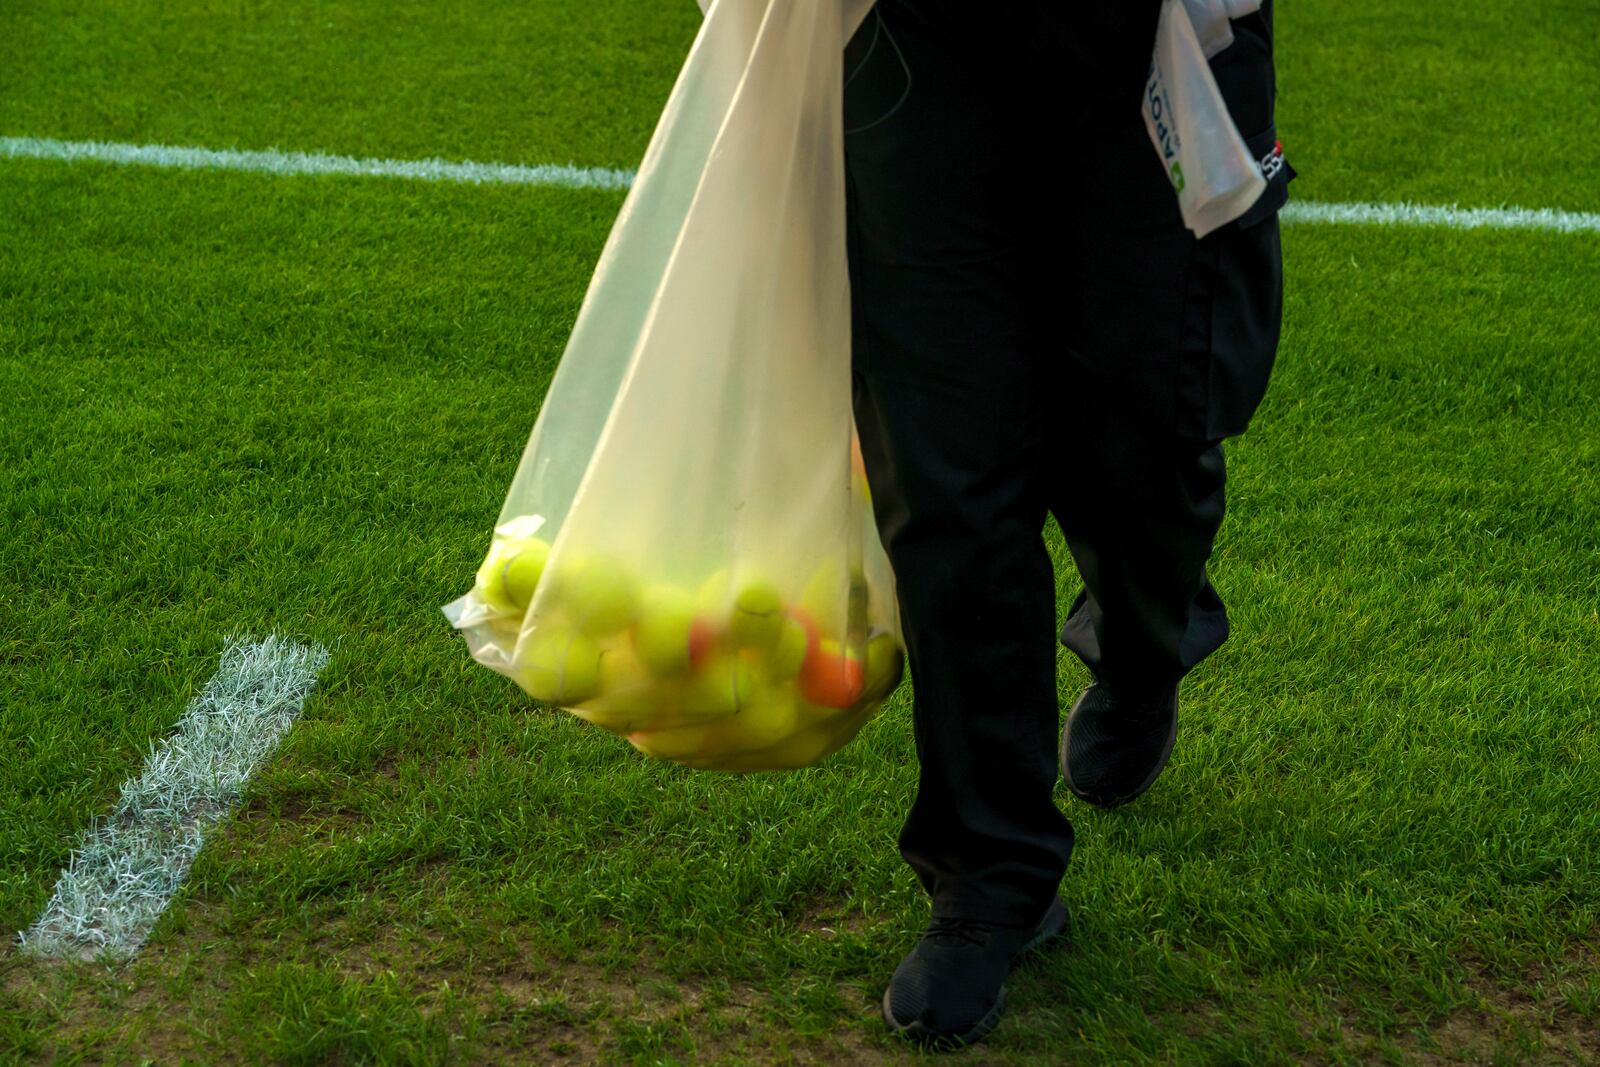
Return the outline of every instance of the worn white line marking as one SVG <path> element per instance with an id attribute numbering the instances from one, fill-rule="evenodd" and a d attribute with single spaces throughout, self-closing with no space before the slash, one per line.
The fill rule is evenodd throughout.
<path id="1" fill-rule="evenodd" d="M 544 164 L 531 166 L 496 163 L 454 162 L 437 159 L 395 160 L 270 150 L 241 150 L 81 141 L 65 141 L 26 137 L 0 137 L 0 157 L 96 162 L 182 169 L 224 169 L 284 176 L 335 175 L 400 178 L 449 183 L 552 186 L 585 189 L 622 190 L 631 185 L 634 175 L 631 170 Z"/>
<path id="2" fill-rule="evenodd" d="M 141 775 L 124 783 L 115 809 L 89 827 L 40 917 L 18 937 L 23 951 L 45 957 L 91 959 L 99 957 L 126 958 L 135 955 L 184 879 L 207 834 L 230 811 L 250 777 L 297 717 L 330 653 L 323 646 L 306 646 L 274 636 L 255 643 L 231 638 L 224 647 L 218 672 L 189 704 L 170 736 L 154 745 Z"/>
<path id="3" fill-rule="evenodd" d="M 0 157 L 105 163 L 187 169 L 222 169 L 279 175 L 335 175 L 388 177 L 448 183 L 525 185 L 624 191 L 636 177 L 630 170 L 562 165 L 522 165 L 438 160 L 391 160 L 269 150 L 242 150 L 61 140 L 27 137 L 0 137 Z M 1458 229 L 1530 230 L 1570 234 L 1600 234 L 1600 213 L 1510 207 L 1470 208 L 1402 203 L 1336 203 L 1294 200 L 1282 212 L 1288 223 L 1424 227 Z"/>

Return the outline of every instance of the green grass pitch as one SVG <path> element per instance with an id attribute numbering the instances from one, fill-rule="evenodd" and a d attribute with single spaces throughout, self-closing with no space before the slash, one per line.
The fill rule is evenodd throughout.
<path id="1" fill-rule="evenodd" d="M 335 649 L 303 719 L 197 865 L 140 959 L 124 968 L 36 963 L 0 946 L 0 1063 L 894 1062 L 911 1057 L 879 1031 L 875 998 L 926 913 L 893 840 L 916 781 L 906 694 L 822 768 L 746 779 L 691 773 L 646 760 L 609 735 L 530 705 L 468 656 L 437 610 L 469 581 L 621 196 L 613 193 L 167 171 L 9 159 L 0 175 L 0 932 L 25 928 L 44 904 L 73 844 L 211 673 L 226 634 L 277 629 Z M 1236 635 L 1186 686 L 1184 736 L 1162 782 L 1135 807 L 1101 814 L 1062 796 L 1081 840 L 1066 884 L 1071 940 L 1018 973 L 1007 1020 L 972 1063 L 1593 1062 L 1600 1057 L 1600 736 L 1600 300 L 1600 242 L 1591 236 L 1303 226 L 1287 227 L 1288 316 L 1276 382 L 1253 430 L 1231 446 L 1231 514 L 1214 563 Z M 624 167 L 635 165 L 699 18 L 692 0 L 469 4 L 22 0 L 0 9 L 0 135 Z M 1280 128 L 1305 198 L 1600 209 L 1596 0 L 1544 4 L 1287 0 L 1280 5 Z M 1064 657 L 1063 700 L 1085 680 Z M 1064 598 L 1072 572 L 1054 539 Z"/>

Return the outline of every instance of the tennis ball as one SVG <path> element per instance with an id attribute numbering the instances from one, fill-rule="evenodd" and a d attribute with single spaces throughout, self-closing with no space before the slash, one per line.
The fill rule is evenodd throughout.
<path id="1" fill-rule="evenodd" d="M 635 732 L 627 736 L 629 741 L 635 748 L 655 758 L 673 761 L 716 756 L 716 731 L 721 722 L 714 722 L 709 724 L 693 725 L 657 730 Z"/>
<path id="2" fill-rule="evenodd" d="M 799 729 L 778 743 L 761 751 L 725 759 L 715 769 L 745 771 L 798 769 L 819 763 L 854 738 L 864 724 L 872 718 L 872 704 L 864 710 L 853 710 L 842 713 L 831 713 L 821 717 L 802 716 Z M 689 766 L 700 766 L 692 761 Z"/>
<path id="3" fill-rule="evenodd" d="M 815 633 L 798 618 L 790 617 L 783 620 L 779 636 L 767 660 L 769 677 L 776 682 L 790 682 L 798 676 L 808 654 L 817 640 Z"/>
<path id="4" fill-rule="evenodd" d="M 720 568 L 703 581 L 696 594 L 696 609 L 699 614 L 713 620 L 720 622 L 726 619 L 729 607 L 729 599 L 731 592 L 731 583 L 728 568 Z"/>
<path id="5" fill-rule="evenodd" d="M 736 596 L 728 629 L 729 636 L 737 648 L 769 649 L 777 640 L 783 627 L 782 601 L 778 589 L 770 582 L 759 580 L 747 584 Z"/>
<path id="6" fill-rule="evenodd" d="M 692 666 L 699 667 L 707 660 L 715 649 L 717 638 L 715 629 L 704 619 L 697 617 L 691 625 L 689 638 L 690 660 Z"/>
<path id="7" fill-rule="evenodd" d="M 537 538 L 496 538 L 476 574 L 476 586 L 482 599 L 496 611 L 510 614 L 526 608 L 529 598 L 524 598 L 519 602 L 508 585 L 508 567 L 526 551 L 530 560 L 539 559 L 539 569 L 542 573 L 543 563 L 540 553 L 547 559 L 549 548 L 548 544 Z M 539 580 L 536 572 L 528 590 Z M 522 568 L 518 568 L 518 582 L 522 581 Z"/>
<path id="8" fill-rule="evenodd" d="M 760 769 L 780 770 L 785 769 L 797 769 L 815 764 L 837 748 L 833 729 L 828 725 L 817 725 L 801 729 L 785 738 L 777 744 L 753 756 L 750 762 L 760 762 Z"/>
<path id="9" fill-rule="evenodd" d="M 845 649 L 836 640 L 824 639 L 819 642 L 815 652 L 808 655 L 800 674 L 801 693 L 808 702 L 824 707 L 845 708 L 855 703 L 861 694 L 863 685 L 863 669 L 860 659 Z"/>
<path id="10" fill-rule="evenodd" d="M 800 713 L 797 700 L 792 690 L 787 693 L 771 690 L 754 694 L 748 703 L 736 713 L 719 722 L 728 752 L 752 752 L 770 747 L 783 741 L 800 729 Z"/>
<path id="11" fill-rule="evenodd" d="M 606 708 L 597 708 L 585 706 L 565 709 L 571 714 L 597 727 L 619 736 L 626 736 L 637 729 L 644 717 L 635 712 Z"/>
<path id="12" fill-rule="evenodd" d="M 854 736 L 865 719 L 854 713 L 830 714 L 820 719 L 810 716 L 802 706 L 793 729 L 775 743 L 757 750 L 729 751 L 714 758 L 702 759 L 687 759 L 682 762 L 691 767 L 740 773 L 804 768 L 820 762 Z"/>
<path id="13" fill-rule="evenodd" d="M 775 747 L 787 744 L 795 734 L 808 732 L 803 725 L 804 711 L 794 693 L 771 689 L 756 692 L 747 706 L 737 713 L 717 719 L 701 728 L 703 732 L 693 736 L 694 743 L 675 746 L 671 759 L 694 769 L 741 773 L 772 769 L 785 764 L 776 763 L 766 755 Z"/>
<path id="14" fill-rule="evenodd" d="M 634 646 L 641 661 L 655 674 L 662 677 L 674 677 L 687 674 L 693 664 L 693 641 L 695 626 L 695 607 L 693 598 L 684 591 L 668 587 L 658 587 L 649 591 L 641 600 L 634 636 Z"/>
<path id="15" fill-rule="evenodd" d="M 749 701 L 753 687 L 753 678 L 749 665 L 742 657 L 735 655 L 712 656 L 697 670 L 686 691 L 683 705 L 685 712 L 700 718 L 723 716 L 736 713 Z"/>
<path id="16" fill-rule="evenodd" d="M 514 675 L 516 681 L 533 697 L 551 704 L 563 706 L 580 703 L 597 695 L 601 689 L 601 651 L 593 639 L 569 627 L 559 625 L 537 631 L 530 635 Z"/>
<path id="17" fill-rule="evenodd" d="M 501 581 L 507 597 L 520 609 L 525 610 L 531 603 L 535 589 L 543 573 L 550 554 L 550 544 L 539 538 L 529 538 L 522 541 L 501 567 Z"/>
<path id="18" fill-rule="evenodd" d="M 695 616 L 690 628 L 689 644 L 691 665 L 697 669 L 708 660 L 716 650 L 728 619 L 731 583 L 728 568 L 720 568 L 703 581 L 695 593 L 693 604 Z"/>
<path id="19" fill-rule="evenodd" d="M 631 571 L 621 562 L 607 556 L 591 556 L 576 561 L 561 576 L 559 588 L 567 613 L 582 631 L 593 636 L 602 636 L 619 631 L 633 622 L 637 609 L 637 589 Z"/>
<path id="20" fill-rule="evenodd" d="M 885 633 L 873 637 L 867 644 L 862 700 L 871 703 L 886 699 L 898 686 L 903 676 L 904 654 L 898 642 L 892 635 Z"/>
<path id="21" fill-rule="evenodd" d="M 799 610 L 818 622 L 831 624 L 833 620 L 837 620 L 842 609 L 846 590 L 846 579 L 844 567 L 837 558 L 829 557 L 819 564 L 802 591 L 798 604 Z"/>
<path id="22" fill-rule="evenodd" d="M 570 709 L 573 714 L 613 733 L 625 735 L 659 720 L 664 702 L 671 700 L 670 694 L 663 692 L 664 684 L 650 673 L 625 643 L 614 643 L 602 650 L 599 668 L 599 694 L 582 707 Z"/>
<path id="23" fill-rule="evenodd" d="M 804 613 L 824 628 L 846 633 L 866 624 L 870 609 L 870 591 L 864 572 L 856 566 L 847 567 L 842 559 L 830 558 L 823 561 L 808 581 L 798 602 L 798 611 Z"/>

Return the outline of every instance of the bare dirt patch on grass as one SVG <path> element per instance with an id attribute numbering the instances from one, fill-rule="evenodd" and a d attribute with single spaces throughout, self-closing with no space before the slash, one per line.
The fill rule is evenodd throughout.
<path id="1" fill-rule="evenodd" d="M 1394 1043 L 1407 1061 L 1430 1067 L 1461 1064 L 1532 1063 L 1558 1065 L 1590 1065 L 1600 1063 L 1600 1024 L 1573 1008 L 1547 981 L 1546 968 L 1530 968 L 1515 985 L 1496 981 L 1477 965 L 1471 965 L 1467 988 L 1476 1003 L 1453 1012 L 1440 1021 L 1400 1036 Z M 1595 961 L 1593 952 L 1585 949 L 1566 962 L 1591 967 Z"/>
<path id="2" fill-rule="evenodd" d="M 863 1065 L 902 1062 L 908 1057 L 866 1026 L 836 1026 L 821 1032 L 796 1033 L 784 1025 L 789 1012 L 783 988 L 714 976 L 674 977 L 646 957 L 627 967 L 554 960 L 514 926 L 462 920 L 443 930 L 401 919 L 389 923 L 332 919 L 306 935 L 282 934 L 270 945 L 243 951 L 227 933 L 224 911 L 201 902 L 190 902 L 180 928 L 150 944 L 137 961 L 117 967 L 11 958 L 0 960 L 0 1003 L 35 1004 L 42 1038 L 25 1062 L 46 1063 L 83 1057 L 91 1061 L 251 1063 L 263 1047 L 232 1039 L 242 1019 L 266 1001 L 251 989 L 258 973 L 300 969 L 313 976 L 331 976 L 353 991 L 392 983 L 421 1017 L 443 1025 L 455 1046 L 447 1061 L 479 1064 L 602 1063 L 663 1060 L 702 1063 Z"/>

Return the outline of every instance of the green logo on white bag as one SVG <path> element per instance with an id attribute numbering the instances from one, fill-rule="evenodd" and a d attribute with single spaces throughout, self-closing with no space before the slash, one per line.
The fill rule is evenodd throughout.
<path id="1" fill-rule="evenodd" d="M 1186 184 L 1186 180 L 1182 168 L 1181 163 L 1175 162 L 1171 165 L 1170 172 L 1170 178 L 1175 189 L 1178 193 L 1182 193 Z"/>

